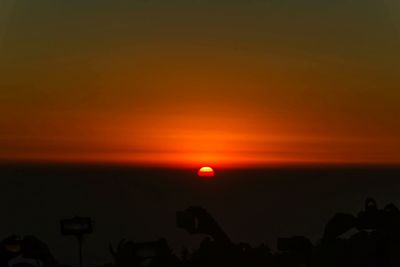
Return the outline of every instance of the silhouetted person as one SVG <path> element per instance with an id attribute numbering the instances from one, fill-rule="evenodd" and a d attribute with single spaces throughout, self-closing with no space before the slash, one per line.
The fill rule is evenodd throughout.
<path id="1" fill-rule="evenodd" d="M 330 240 L 335 239 L 344 234 L 356 226 L 357 222 L 357 219 L 353 215 L 345 213 L 336 213 L 333 218 L 329 220 L 325 227 L 323 238 L 323 240 Z"/>
<path id="2" fill-rule="evenodd" d="M 208 266 L 212 267 L 227 266 L 244 266 L 244 256 L 240 247 L 234 244 L 211 215 L 204 209 L 200 207 L 194 206 L 177 213 L 177 226 L 186 230 L 192 234 L 202 234 L 209 235 L 201 243 L 200 248 L 193 253 L 190 262 L 190 266 Z"/>
<path id="3" fill-rule="evenodd" d="M 232 242 L 215 220 L 206 210 L 201 207 L 196 206 L 192 206 L 182 212 L 177 212 L 177 226 L 186 230 L 192 234 L 205 234 L 210 236 L 217 242 L 229 244 L 232 244 Z"/>
<path id="4" fill-rule="evenodd" d="M 383 219 L 382 215 L 382 211 L 378 209 L 376 201 L 372 198 L 368 198 L 365 202 L 365 210 L 358 213 L 357 222 L 357 229 L 362 230 L 375 230 L 381 226 L 382 220 Z"/>

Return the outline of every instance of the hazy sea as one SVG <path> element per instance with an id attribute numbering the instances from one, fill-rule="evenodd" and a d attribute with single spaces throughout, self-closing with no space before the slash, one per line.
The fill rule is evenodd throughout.
<path id="1" fill-rule="evenodd" d="M 77 247 L 76 241 L 71 237 L 65 237 L 60 234 L 59 220 L 76 216 L 90 216 L 94 221 L 94 233 L 86 238 L 84 244 L 84 259 L 88 266 L 101 265 L 110 261 L 109 244 L 115 245 L 123 238 L 139 241 L 149 241 L 164 237 L 178 253 L 183 245 L 196 248 L 203 236 L 192 236 L 175 226 L 175 213 L 192 205 L 200 205 L 207 209 L 216 219 L 231 238 L 236 242 L 248 242 L 254 245 L 265 243 L 274 248 L 277 237 L 286 237 L 294 235 L 304 235 L 315 241 L 321 236 L 326 222 L 337 212 L 345 212 L 356 213 L 362 209 L 366 197 L 375 197 L 381 207 L 390 202 L 400 205 L 400 168 L 359 167 L 355 168 L 283 168 L 228 170 L 216 170 L 216 176 L 212 179 L 207 180 L 197 177 L 196 170 L 158 169 L 151 169 L 110 166 L 42 165 L 12 165 L 2 164 L 0 168 L 0 209 L 2 213 L 0 224 L 0 237 L 5 237 L 11 234 L 24 235 L 34 234 L 47 243 L 58 260 L 65 264 L 76 265 Z"/>

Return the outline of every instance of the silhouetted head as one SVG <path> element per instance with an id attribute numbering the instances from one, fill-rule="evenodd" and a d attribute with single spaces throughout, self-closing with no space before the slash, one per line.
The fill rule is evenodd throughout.
<path id="1" fill-rule="evenodd" d="M 385 213 L 386 212 L 395 213 L 400 213 L 400 211 L 397 207 L 397 206 L 392 203 L 387 204 L 384 208 Z"/>
<path id="2" fill-rule="evenodd" d="M 365 211 L 373 211 L 377 210 L 377 204 L 375 199 L 370 197 L 371 198 L 367 198 L 365 202 Z"/>

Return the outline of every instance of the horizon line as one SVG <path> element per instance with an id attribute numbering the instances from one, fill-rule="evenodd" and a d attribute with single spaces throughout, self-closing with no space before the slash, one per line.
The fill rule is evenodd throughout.
<path id="1" fill-rule="evenodd" d="M 211 167 L 218 170 L 251 170 L 274 169 L 312 169 L 331 168 L 335 169 L 346 168 L 344 169 L 353 168 L 400 168 L 400 163 L 365 162 L 360 162 L 358 163 L 352 162 L 285 162 L 277 163 L 277 162 L 266 164 L 253 164 L 230 166 L 224 164 L 224 166 L 218 166 L 214 164 L 198 164 L 189 166 L 184 164 L 180 166 L 173 164 L 151 163 L 143 164 L 131 162 L 98 161 L 77 161 L 68 160 L 70 161 L 52 160 L 0 160 L 0 167 L 9 166 L 54 166 L 52 167 L 61 166 L 100 167 L 132 168 L 135 169 L 160 169 L 183 170 L 192 170 L 207 166 Z"/>

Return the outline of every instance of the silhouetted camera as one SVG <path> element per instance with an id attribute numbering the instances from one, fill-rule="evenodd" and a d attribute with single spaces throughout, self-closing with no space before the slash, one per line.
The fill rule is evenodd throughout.
<path id="1" fill-rule="evenodd" d="M 92 225 L 92 221 L 90 218 L 82 217 L 75 217 L 71 219 L 69 219 L 61 220 L 61 233 L 64 235 L 70 235 L 79 236 L 92 233 L 93 230 Z"/>
<path id="2" fill-rule="evenodd" d="M 196 217 L 192 214 L 188 212 L 184 211 L 178 211 L 176 214 L 176 227 L 184 229 L 190 232 L 194 232 L 196 228 L 197 222 L 197 221 Z"/>

